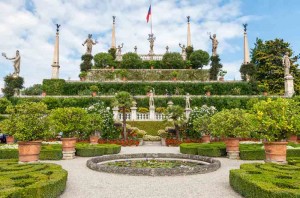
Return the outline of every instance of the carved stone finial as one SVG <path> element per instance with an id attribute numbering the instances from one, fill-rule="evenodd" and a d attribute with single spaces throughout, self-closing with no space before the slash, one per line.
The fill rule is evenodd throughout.
<path id="1" fill-rule="evenodd" d="M 56 25 L 57 30 L 56 28 L 57 33 L 59 33 L 59 29 L 61 25 L 57 24 Z"/>
<path id="2" fill-rule="evenodd" d="M 113 23 L 115 23 L 116 16 L 112 16 L 113 20 Z"/>
<path id="3" fill-rule="evenodd" d="M 245 32 L 247 32 L 247 28 L 248 24 L 246 22 L 244 25 L 243 23 L 244 31 Z"/>
<path id="4" fill-rule="evenodd" d="M 187 16 L 187 22 L 190 23 L 190 16 Z"/>

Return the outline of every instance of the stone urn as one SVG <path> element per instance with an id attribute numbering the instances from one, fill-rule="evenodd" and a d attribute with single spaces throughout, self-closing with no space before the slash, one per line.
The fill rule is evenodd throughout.
<path id="1" fill-rule="evenodd" d="M 27 142 L 18 142 L 19 161 L 20 162 L 35 162 L 39 161 L 39 156 L 41 149 L 41 141 L 31 141 Z"/>
<path id="2" fill-rule="evenodd" d="M 210 135 L 203 135 L 202 138 L 202 143 L 210 143 Z"/>
<path id="3" fill-rule="evenodd" d="M 75 146 L 77 138 L 61 138 L 62 142 L 62 145 L 63 159 L 67 160 L 76 158 L 75 157 Z"/>
<path id="4" fill-rule="evenodd" d="M 94 135 L 92 136 L 90 136 L 90 144 L 98 144 L 99 137 Z"/>
<path id="5" fill-rule="evenodd" d="M 227 157 L 230 159 L 239 159 L 239 139 L 237 138 L 227 138 L 225 141 L 226 147 Z"/>
<path id="6" fill-rule="evenodd" d="M 287 162 L 286 163 L 287 146 L 288 142 L 264 142 L 265 154 L 266 155 L 265 162 L 270 163 L 279 163 L 286 164 Z"/>

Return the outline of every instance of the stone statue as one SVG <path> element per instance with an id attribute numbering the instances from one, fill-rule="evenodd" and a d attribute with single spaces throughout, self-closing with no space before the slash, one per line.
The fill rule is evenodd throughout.
<path id="1" fill-rule="evenodd" d="M 153 90 L 150 90 L 149 97 L 149 107 L 154 107 L 154 94 Z"/>
<path id="2" fill-rule="evenodd" d="M 20 72 L 20 65 L 21 57 L 18 49 L 16 52 L 16 56 L 12 58 L 8 58 L 5 53 L 2 53 L 2 56 L 6 58 L 8 60 L 13 60 L 13 64 L 14 70 L 13 77 L 18 77 Z"/>
<path id="3" fill-rule="evenodd" d="M 192 100 L 188 92 L 185 97 L 186 105 L 186 109 L 190 109 L 191 108 L 190 105 L 190 100 Z"/>
<path id="4" fill-rule="evenodd" d="M 134 53 L 137 53 L 137 46 L 135 46 L 134 49 Z"/>
<path id="5" fill-rule="evenodd" d="M 57 33 L 59 33 L 59 29 L 61 25 L 57 24 L 56 23 L 57 30 L 56 28 Z"/>
<path id="6" fill-rule="evenodd" d="M 152 55 L 154 54 L 154 42 L 156 38 L 155 36 L 154 38 L 154 34 L 148 34 L 149 36 L 148 40 L 150 43 L 150 47 L 149 54 Z"/>
<path id="7" fill-rule="evenodd" d="M 92 40 L 92 34 L 88 34 L 88 37 L 82 45 L 84 46 L 86 43 L 87 49 L 87 50 L 85 54 L 87 54 L 91 55 L 92 53 L 92 49 L 93 45 L 96 45 L 98 43 L 96 39 L 95 42 Z"/>
<path id="8" fill-rule="evenodd" d="M 166 53 L 169 53 L 169 48 L 170 47 L 166 46 Z"/>
<path id="9" fill-rule="evenodd" d="M 117 56 L 121 56 L 122 52 L 122 49 L 124 45 L 123 43 L 120 45 L 118 45 L 117 50 Z"/>
<path id="10" fill-rule="evenodd" d="M 246 23 L 247 24 L 243 24 L 244 30 L 244 32 L 247 32 L 247 28 L 248 24 Z"/>
<path id="11" fill-rule="evenodd" d="M 286 52 L 284 56 L 283 55 L 282 63 L 284 67 L 284 76 L 289 76 L 290 74 L 290 66 L 291 64 L 289 56 L 289 52 Z"/>
<path id="12" fill-rule="evenodd" d="M 213 34 L 213 38 L 210 33 L 210 38 L 212 41 L 212 56 L 217 56 L 217 48 L 219 43 L 217 39 L 216 38 L 216 34 Z"/>
<path id="13" fill-rule="evenodd" d="M 185 45 L 181 45 L 181 43 L 179 43 L 179 46 L 182 50 L 182 56 L 183 60 L 186 60 L 186 49 Z"/>

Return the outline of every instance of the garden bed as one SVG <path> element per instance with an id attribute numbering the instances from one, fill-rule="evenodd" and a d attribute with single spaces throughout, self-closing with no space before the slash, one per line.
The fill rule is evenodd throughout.
<path id="1" fill-rule="evenodd" d="M 40 163 L 30 164 L 19 164 L 14 160 L 0 160 L 0 187 L 0 197 L 34 197 L 55 198 L 59 196 L 64 190 L 66 186 L 67 177 L 68 173 L 59 165 L 53 164 Z"/>
<path id="2" fill-rule="evenodd" d="M 240 194 L 245 197 L 276 198 L 285 198 L 300 197 L 300 166 L 292 165 L 266 164 L 262 164 L 256 163 L 254 164 L 245 164 L 241 165 L 240 169 L 236 170 L 231 170 L 229 180 L 230 178 L 230 184 L 234 190 Z"/>

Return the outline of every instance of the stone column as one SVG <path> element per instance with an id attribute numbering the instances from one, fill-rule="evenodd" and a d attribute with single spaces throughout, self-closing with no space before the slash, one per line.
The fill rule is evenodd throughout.
<path id="1" fill-rule="evenodd" d="M 149 109 L 149 118 L 152 122 L 153 121 L 155 120 L 155 106 L 150 106 Z"/>
<path id="2" fill-rule="evenodd" d="M 294 88 L 294 77 L 292 75 L 288 75 L 284 77 L 285 81 L 285 95 L 283 96 L 288 97 L 292 97 L 294 94 L 295 93 Z"/>
<path id="3" fill-rule="evenodd" d="M 116 16 L 113 16 L 113 20 L 112 33 L 112 39 L 111 48 L 112 48 L 116 49 L 116 45 L 115 30 L 115 22 Z"/>
<path id="4" fill-rule="evenodd" d="M 190 24 L 190 16 L 187 16 L 187 26 L 188 24 L 187 31 L 187 47 L 192 46 L 191 39 Z"/>
<path id="5" fill-rule="evenodd" d="M 247 30 L 247 24 L 244 24 L 244 64 L 249 64 L 250 62 L 249 47 L 248 41 Z"/>
<path id="6" fill-rule="evenodd" d="M 59 31 L 57 28 L 56 38 L 55 42 L 54 53 L 52 67 L 52 77 L 50 78 L 54 79 L 58 79 L 59 77 L 59 67 L 60 69 L 59 62 Z"/>
<path id="7" fill-rule="evenodd" d="M 137 107 L 136 106 L 137 102 L 135 101 L 133 101 L 132 104 L 133 106 L 129 109 L 131 109 L 131 120 L 133 121 L 137 120 Z"/>
<path id="8" fill-rule="evenodd" d="M 189 119 L 190 113 L 193 111 L 189 108 L 185 108 L 185 115 L 187 119 Z"/>
<path id="9" fill-rule="evenodd" d="M 114 120 L 117 120 L 115 121 L 119 120 L 119 115 L 118 117 L 119 113 L 119 108 L 117 105 L 116 107 L 113 107 L 112 111 L 113 109 L 113 114 Z"/>

